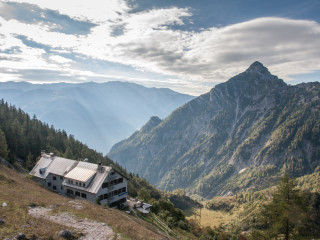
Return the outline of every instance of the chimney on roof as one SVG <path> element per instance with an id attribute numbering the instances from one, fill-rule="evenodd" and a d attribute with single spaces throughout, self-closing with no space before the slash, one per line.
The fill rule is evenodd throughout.
<path id="1" fill-rule="evenodd" d="M 52 159 L 52 161 L 55 156 L 55 154 L 53 153 L 51 153 L 49 154 L 51 159 Z"/>
<path id="2" fill-rule="evenodd" d="M 41 156 L 42 158 L 45 154 L 45 150 L 41 150 Z"/>
<path id="3" fill-rule="evenodd" d="M 102 163 L 100 161 L 98 164 L 98 171 L 102 172 L 103 170 Z"/>

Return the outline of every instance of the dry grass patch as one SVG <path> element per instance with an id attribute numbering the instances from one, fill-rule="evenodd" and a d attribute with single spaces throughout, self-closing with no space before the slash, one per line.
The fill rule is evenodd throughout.
<path id="1" fill-rule="evenodd" d="M 208 226 L 214 228 L 214 227 L 218 227 L 222 224 L 227 224 L 233 220 L 234 218 L 234 216 L 224 211 L 220 211 L 205 209 L 207 208 L 202 208 L 201 213 L 201 220 L 200 222 L 201 226 Z M 197 217 L 195 215 L 191 215 L 193 216 L 187 217 L 188 220 L 195 219 L 199 220 L 199 217 L 195 218 Z"/>
<path id="2" fill-rule="evenodd" d="M 236 206 L 236 200 L 234 196 L 231 196 L 227 197 L 216 197 L 209 201 L 203 202 L 200 203 L 205 207 L 201 209 L 201 218 L 193 213 L 193 214 L 188 216 L 187 219 L 191 220 L 192 219 L 197 219 L 198 222 L 200 218 L 200 224 L 205 227 L 208 226 L 214 228 L 214 227 L 218 227 L 222 224 L 227 225 L 232 222 L 237 218 L 235 212 L 236 208 L 238 210 Z M 195 210 L 199 213 L 199 209 Z"/>
<path id="3" fill-rule="evenodd" d="M 11 238 L 21 233 L 26 234 L 28 238 L 37 237 L 43 239 L 59 239 L 58 234 L 62 229 L 66 229 L 61 225 L 43 220 L 36 219 L 28 215 L 27 211 L 30 204 L 35 203 L 39 205 L 53 204 L 53 198 L 46 191 L 21 175 L 17 175 L 17 173 L 0 165 L 0 203 L 7 203 L 7 207 L 0 207 L 0 217 L 5 221 L 4 225 L 0 226 L 0 238 L 3 239 L 7 237 Z"/>
<path id="4" fill-rule="evenodd" d="M 50 222 L 44 219 L 38 219 L 31 217 L 27 212 L 31 203 L 41 206 L 53 209 L 52 214 L 59 212 L 68 212 L 73 214 L 79 218 L 92 220 L 105 223 L 111 227 L 117 233 L 121 233 L 122 238 L 141 239 L 165 239 L 166 237 L 153 225 L 129 215 L 124 212 L 114 209 L 107 208 L 85 201 L 73 200 L 49 191 L 30 179 L 0 164 L 0 203 L 6 202 L 9 206 L 0 208 L 0 217 L 5 221 L 4 225 L 0 226 L 0 239 L 15 237 L 19 233 L 25 233 L 29 239 L 34 235 L 39 238 L 44 239 L 59 239 L 58 234 L 61 230 L 67 227 Z M 82 205 L 82 209 L 75 208 L 73 203 L 69 201 L 74 201 Z"/>
<path id="5" fill-rule="evenodd" d="M 124 212 L 119 210 L 97 205 L 91 203 L 86 201 L 74 200 L 72 202 L 65 205 L 61 205 L 56 207 L 52 212 L 53 213 L 68 212 L 74 215 L 80 219 L 88 218 L 87 219 L 105 223 L 111 227 L 116 232 L 120 232 L 124 238 L 141 239 L 164 239 L 164 234 L 159 232 L 159 230 L 151 224 Z M 82 209 L 79 209 L 72 206 L 75 202 L 82 205 Z"/>

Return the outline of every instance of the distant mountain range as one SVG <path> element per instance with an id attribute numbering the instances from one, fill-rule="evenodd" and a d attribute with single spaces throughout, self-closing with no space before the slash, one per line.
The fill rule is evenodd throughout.
<path id="1" fill-rule="evenodd" d="M 192 99 L 194 97 L 175 92 L 169 89 L 147 88 L 136 84 L 124 82 L 117 82 L 97 83 L 91 82 L 79 84 L 60 83 L 54 84 L 32 84 L 25 82 L 2 82 L 0 85 L 0 98 L 22 109 L 31 115 L 35 114 L 38 119 L 51 125 L 52 124 L 57 129 L 62 129 L 73 135 L 79 140 L 100 152 L 107 153 L 113 144 L 127 137 L 142 126 L 151 116 L 156 115 L 163 118 L 167 116 L 175 109 Z"/>
<path id="2" fill-rule="evenodd" d="M 183 188 L 190 194 L 195 194 L 208 198 L 218 195 L 230 195 L 242 190 L 258 190 L 274 184 L 285 171 L 294 176 L 301 176 L 315 171 L 320 166 L 320 83 L 305 83 L 293 86 L 288 85 L 273 75 L 260 62 L 255 62 L 244 72 L 232 78 L 228 81 L 215 86 L 210 92 L 194 99 L 176 110 L 169 116 L 163 120 L 153 117 L 138 131 L 129 138 L 113 146 L 108 156 L 119 163 L 129 171 L 137 173 L 161 189 L 168 190 Z"/>

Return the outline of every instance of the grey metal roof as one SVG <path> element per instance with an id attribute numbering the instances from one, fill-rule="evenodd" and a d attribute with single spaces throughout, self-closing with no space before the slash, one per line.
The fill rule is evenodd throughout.
<path id="1" fill-rule="evenodd" d="M 108 175 L 111 169 L 111 167 L 102 166 L 102 171 L 97 171 L 97 173 L 95 177 L 89 186 L 87 191 L 94 193 L 97 193 L 100 187 L 104 181 L 105 179 Z"/>
<path id="2" fill-rule="evenodd" d="M 150 213 L 150 210 L 149 209 L 137 208 L 136 209 L 142 213 L 146 214 Z"/>
<path id="3" fill-rule="evenodd" d="M 109 174 L 111 168 L 110 167 L 102 166 L 102 171 L 97 170 L 96 173 L 96 174 L 88 186 L 84 187 L 68 183 L 68 182 L 66 178 L 63 182 L 63 185 L 68 187 L 71 188 L 84 191 L 95 194 L 99 192 L 100 187 L 108 175 L 108 172 Z M 81 161 L 80 163 L 82 163 Z M 67 178 L 67 176 L 65 177 Z"/>
<path id="4" fill-rule="evenodd" d="M 64 176 L 67 178 L 79 181 L 84 183 L 88 181 L 96 172 L 95 170 L 88 169 L 82 168 L 77 166 Z"/>
<path id="5" fill-rule="evenodd" d="M 151 207 L 152 207 L 152 205 L 147 203 L 144 203 L 142 207 L 142 208 L 146 210 Z"/>
<path id="6" fill-rule="evenodd" d="M 47 170 L 47 172 L 57 175 L 63 176 L 71 170 L 77 165 L 78 161 L 68 159 L 59 157 L 53 157 L 52 163 L 49 166 Z"/>
<path id="7" fill-rule="evenodd" d="M 50 173 L 53 174 L 63 176 L 77 165 L 77 161 L 59 157 L 51 157 L 50 155 L 44 154 L 35 166 L 31 171 L 30 174 L 37 177 L 45 179 Z M 40 174 L 40 169 L 42 169 L 44 174 Z"/>
<path id="8" fill-rule="evenodd" d="M 92 170 L 96 171 L 98 169 L 98 165 L 93 163 L 85 162 L 80 161 L 80 163 L 79 161 L 77 167 L 85 169 Z"/>
<path id="9" fill-rule="evenodd" d="M 51 156 L 44 155 L 46 156 L 42 156 L 40 160 L 37 163 L 32 170 L 31 169 L 30 175 L 32 175 L 39 178 L 45 179 L 48 174 L 47 167 L 51 164 L 52 160 L 50 157 Z M 40 169 L 44 169 L 43 174 L 40 174 Z"/>
<path id="10" fill-rule="evenodd" d="M 76 163 L 78 163 L 76 167 L 75 167 L 65 175 L 65 177 L 70 179 L 77 180 L 82 182 L 86 182 L 97 172 L 98 166 L 99 165 L 91 163 L 85 162 L 80 162 L 82 161 L 78 162 Z"/>

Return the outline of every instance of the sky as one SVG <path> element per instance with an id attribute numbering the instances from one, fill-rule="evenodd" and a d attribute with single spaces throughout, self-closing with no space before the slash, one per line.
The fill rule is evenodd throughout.
<path id="1" fill-rule="evenodd" d="M 290 84 L 320 80 L 320 0 L 223 0 L 56 0 L 0 0 L 0 81 L 26 81 L 34 83 L 47 83 L 64 82 L 77 83 L 88 82 L 127 81 L 150 87 L 161 87 L 196 96 L 207 92 L 216 85 L 245 70 L 255 61 L 260 61 L 275 75 Z"/>

